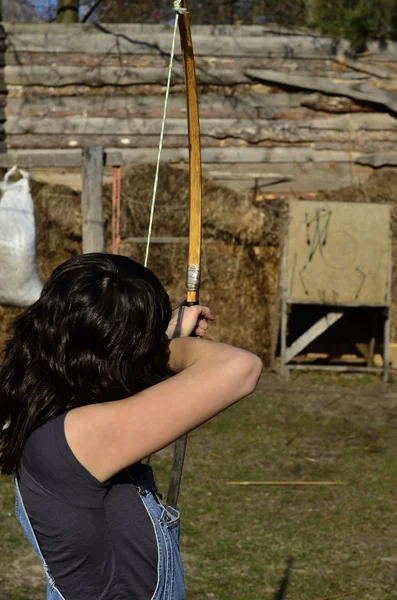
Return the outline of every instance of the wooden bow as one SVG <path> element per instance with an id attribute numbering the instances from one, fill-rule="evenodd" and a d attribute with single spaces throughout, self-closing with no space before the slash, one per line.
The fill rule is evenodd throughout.
<path id="1" fill-rule="evenodd" d="M 178 21 L 183 64 L 187 106 L 189 149 L 189 187 L 190 207 L 188 264 L 186 278 L 187 295 L 185 305 L 190 306 L 199 304 L 199 295 L 201 260 L 202 198 L 201 151 L 199 115 L 195 65 L 188 9 L 187 0 L 181 0 L 176 9 L 180 13 Z M 167 499 L 167 503 L 174 507 L 177 505 L 187 441 L 187 434 L 175 442 L 173 463 Z"/>

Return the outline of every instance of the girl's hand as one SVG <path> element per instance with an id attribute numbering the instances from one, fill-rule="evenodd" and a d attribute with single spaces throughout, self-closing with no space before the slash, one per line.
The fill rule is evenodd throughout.
<path id="1" fill-rule="evenodd" d="M 204 337 L 206 333 L 209 321 L 215 320 L 209 308 L 204 306 L 198 305 L 188 307 L 183 305 L 173 311 L 172 315 L 166 334 L 169 339 L 183 337 L 189 337 L 193 332 L 198 337 Z"/>

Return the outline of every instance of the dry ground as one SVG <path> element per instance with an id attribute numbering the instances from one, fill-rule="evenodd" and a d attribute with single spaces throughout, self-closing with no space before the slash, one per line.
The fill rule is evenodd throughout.
<path id="1" fill-rule="evenodd" d="M 265 374 L 255 395 L 241 402 L 190 435 L 180 503 L 182 514 L 182 551 L 185 565 L 189 600 L 317 600 L 343 597 L 364 600 L 390 600 L 397 597 L 397 513 L 396 509 L 397 455 L 397 384 L 382 384 L 378 379 L 364 375 L 338 376 L 296 374 L 289 383 L 282 383 L 276 376 Z M 24 540 L 13 515 L 12 481 L 0 477 L 0 600 L 44 600 L 44 588 L 40 566 Z M 247 487 L 229 486 L 225 482 L 238 480 L 274 481 L 343 481 L 346 485 L 322 486 L 268 486 Z M 153 460 L 160 485 L 167 481 L 171 450 L 167 448 Z"/>

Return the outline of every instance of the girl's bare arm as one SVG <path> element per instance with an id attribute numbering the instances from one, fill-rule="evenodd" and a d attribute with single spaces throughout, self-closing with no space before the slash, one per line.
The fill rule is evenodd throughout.
<path id="1" fill-rule="evenodd" d="M 168 445 L 179 437 L 202 424 L 254 390 L 262 369 L 262 364 L 259 358 L 252 353 L 227 345 L 194 338 L 173 339 L 170 344 L 170 368 L 176 375 L 131 397 L 117 401 L 84 406 L 71 410 L 65 418 L 65 432 L 68 443 L 75 456 L 94 477 L 103 482 L 119 471 Z"/>

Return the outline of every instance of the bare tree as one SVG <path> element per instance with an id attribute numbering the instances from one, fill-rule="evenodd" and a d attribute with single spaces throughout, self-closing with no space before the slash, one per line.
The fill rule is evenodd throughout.
<path id="1" fill-rule="evenodd" d="M 66 24 L 79 22 L 79 0 L 57 0 L 57 14 L 56 19 L 58 23 L 66 23 Z"/>
<path id="2" fill-rule="evenodd" d="M 2 20 L 6 21 L 23 22 L 36 22 L 42 20 L 39 13 L 39 6 L 30 0 L 2 0 Z"/>

